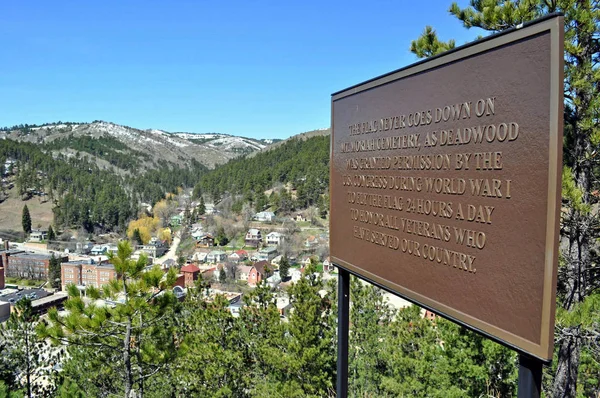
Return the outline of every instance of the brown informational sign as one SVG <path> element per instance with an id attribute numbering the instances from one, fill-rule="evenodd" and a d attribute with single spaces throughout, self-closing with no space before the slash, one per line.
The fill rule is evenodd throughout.
<path id="1" fill-rule="evenodd" d="M 563 82 L 563 17 L 553 17 L 467 46 L 333 94 L 332 99 L 331 204 L 330 246 L 333 263 L 449 318 L 543 360 L 552 359 L 562 155 Z"/>

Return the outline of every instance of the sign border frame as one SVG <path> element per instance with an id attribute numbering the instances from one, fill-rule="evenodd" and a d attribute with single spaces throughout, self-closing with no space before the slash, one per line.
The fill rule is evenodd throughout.
<path id="1" fill-rule="evenodd" d="M 390 292 L 517 351 L 530 355 L 548 363 L 552 360 L 554 345 L 554 334 L 555 314 L 561 192 L 563 129 L 564 89 L 563 85 L 564 63 L 563 53 L 564 43 L 564 19 L 561 13 L 549 15 L 521 26 L 504 31 L 470 43 L 334 93 L 331 96 L 331 131 L 330 164 L 333 165 L 334 119 L 334 103 L 338 100 L 401 79 L 455 62 L 546 32 L 550 31 L 550 102 L 548 182 L 544 273 L 543 277 L 541 330 L 540 345 L 443 304 L 371 273 L 332 255 L 331 259 L 333 264 L 346 270 L 352 274 Z M 333 180 L 333 168 L 330 166 L 330 181 Z M 330 198 L 334 188 L 330 184 Z M 330 215 L 330 231 L 333 222 Z"/>

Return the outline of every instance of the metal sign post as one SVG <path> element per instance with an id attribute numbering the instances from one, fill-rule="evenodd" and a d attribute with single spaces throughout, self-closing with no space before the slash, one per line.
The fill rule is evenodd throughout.
<path id="1" fill-rule="evenodd" d="M 349 328 L 349 297 L 350 275 L 348 271 L 338 267 L 338 348 L 337 371 L 337 397 L 346 398 L 348 394 L 348 350 Z"/>
<path id="2" fill-rule="evenodd" d="M 539 398 L 541 394 L 542 371 L 543 363 L 538 359 L 519 352 L 519 364 L 518 387 L 518 398 Z"/>

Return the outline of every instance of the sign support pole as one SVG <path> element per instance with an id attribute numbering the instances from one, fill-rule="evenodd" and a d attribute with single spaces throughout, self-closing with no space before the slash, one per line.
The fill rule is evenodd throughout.
<path id="1" fill-rule="evenodd" d="M 542 370 L 543 364 L 540 360 L 521 353 L 519 355 L 518 395 L 518 398 L 539 398 L 541 394 Z"/>
<path id="2" fill-rule="evenodd" d="M 337 370 L 337 381 L 336 396 L 339 398 L 347 398 L 348 394 L 348 350 L 349 328 L 349 298 L 350 276 L 349 272 L 342 268 L 338 267 L 338 347 Z"/>

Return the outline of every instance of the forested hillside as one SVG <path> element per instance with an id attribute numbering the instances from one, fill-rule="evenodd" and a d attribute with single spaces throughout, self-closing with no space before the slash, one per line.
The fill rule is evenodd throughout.
<path id="1" fill-rule="evenodd" d="M 3 169 L 7 159 L 14 162 L 10 170 L 1 170 L 3 175 L 6 173 L 13 177 L 19 195 L 25 200 L 35 195 L 54 202 L 54 224 L 61 227 L 82 227 L 91 232 L 96 227 L 102 230 L 122 229 L 132 217 L 136 216 L 138 206 L 140 202 L 154 203 L 163 198 L 166 192 L 173 192 L 179 187 L 192 187 L 207 169 L 193 159 L 187 168 L 179 167 L 163 162 L 158 162 L 159 168 L 129 176 L 121 176 L 110 170 L 105 170 L 78 154 L 69 157 L 59 154 L 54 157 L 48 153 L 42 151 L 40 146 L 30 143 L 5 139 L 0 147 L 0 163 Z M 1 187 L 4 193 L 7 188 L 4 181 Z"/>
<path id="2" fill-rule="evenodd" d="M 218 202 L 227 194 L 238 196 L 237 208 L 250 201 L 257 208 L 263 208 L 272 203 L 281 210 L 286 211 L 316 205 L 326 209 L 329 178 L 329 136 L 304 137 L 292 138 L 272 149 L 259 152 L 254 156 L 236 158 L 209 171 L 203 158 L 178 155 L 175 162 L 169 157 L 162 157 L 133 142 L 154 139 L 172 143 L 177 148 L 183 141 L 195 146 L 194 141 L 200 139 L 203 145 L 227 148 L 231 152 L 246 153 L 248 144 L 255 151 L 276 140 L 251 140 L 238 137 L 211 134 L 199 135 L 181 133 L 170 135 L 163 132 L 148 132 L 98 121 L 90 124 L 56 123 L 41 126 L 21 125 L 0 129 L 4 138 L 0 151 L 0 165 L 11 164 L 10 170 L 0 170 L 5 178 L 0 187 L 0 201 L 7 197 L 7 189 L 14 183 L 19 196 L 24 201 L 34 197 L 53 202 L 54 224 L 62 228 L 83 228 L 91 232 L 96 228 L 106 231 L 121 229 L 137 212 L 140 203 L 144 202 L 152 205 L 180 187 L 196 187 L 195 194 L 206 193 Z M 263 193 L 274 187 L 279 187 L 269 198 Z"/>
<path id="3" fill-rule="evenodd" d="M 100 137 L 96 138 L 88 136 L 80 136 L 76 137 L 70 135 L 63 138 L 59 138 L 43 145 L 44 149 L 49 150 L 60 150 L 64 148 L 70 148 L 76 151 L 85 152 L 104 160 L 118 168 L 129 171 L 133 171 L 140 168 L 142 164 L 141 160 L 150 160 L 151 156 L 147 153 L 135 150 L 126 146 L 123 142 L 109 136 Z"/>
<path id="4" fill-rule="evenodd" d="M 6 138 L 18 141 L 38 144 L 57 153 L 71 154 L 77 151 L 88 154 L 91 159 L 95 159 L 99 165 L 117 168 L 123 171 L 158 168 L 157 162 L 162 160 L 184 168 L 190 160 L 195 160 L 208 167 L 214 167 L 238 156 L 261 150 L 278 140 L 269 139 L 261 140 L 216 133 L 172 133 L 157 129 L 140 129 L 104 121 L 97 120 L 90 123 L 78 123 L 62 122 L 37 125 L 22 125 L 0 128 L 0 139 Z"/>
<path id="5" fill-rule="evenodd" d="M 167 192 L 174 192 L 180 187 L 195 187 L 196 197 L 201 192 L 208 194 L 217 202 L 227 194 L 243 196 L 237 207 L 249 201 L 258 208 L 273 204 L 281 210 L 285 211 L 317 205 L 326 209 L 329 180 L 329 136 L 318 136 L 306 139 L 293 138 L 275 148 L 250 156 L 234 159 L 210 171 L 196 159 L 189 160 L 185 168 L 160 159 L 151 159 L 148 154 L 128 147 L 120 141 L 110 136 L 97 137 L 68 135 L 46 143 L 38 144 L 5 139 L 0 149 L 0 163 L 3 168 L 6 160 L 15 161 L 10 171 L 19 194 L 24 201 L 36 195 L 53 202 L 54 221 L 56 226 L 77 228 L 82 227 L 90 232 L 96 228 L 106 231 L 120 229 L 135 215 L 141 202 L 153 204 L 162 199 Z M 263 193 L 275 187 L 287 187 L 276 190 L 269 198 Z M 142 162 L 152 162 L 153 168 L 142 168 Z M 97 158 L 108 162 L 108 167 L 98 165 Z M 60 150 L 68 146 L 73 153 L 63 154 Z M 87 154 L 95 156 L 90 159 Z"/>
<path id="6" fill-rule="evenodd" d="M 329 185 L 329 146 L 330 136 L 315 136 L 305 140 L 295 138 L 291 139 L 271 150 L 258 153 L 254 156 L 234 159 L 203 176 L 195 190 L 210 194 L 214 198 L 218 200 L 226 193 L 233 194 L 241 194 L 249 200 L 259 201 L 255 197 L 263 195 L 263 192 L 277 185 L 291 184 L 291 188 L 296 190 L 296 196 L 295 205 L 302 208 L 317 204 L 322 194 L 327 193 Z M 281 194 L 287 195 L 284 189 Z"/>

